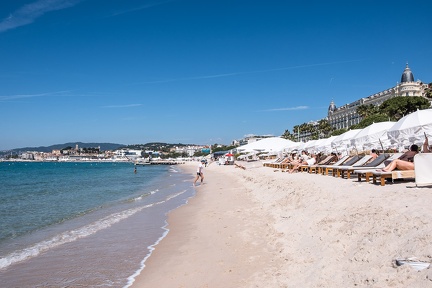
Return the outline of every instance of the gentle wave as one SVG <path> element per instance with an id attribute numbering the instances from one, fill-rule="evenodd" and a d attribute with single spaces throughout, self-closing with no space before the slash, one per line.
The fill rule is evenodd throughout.
<path id="1" fill-rule="evenodd" d="M 149 252 L 141 262 L 140 267 L 137 271 L 127 278 L 127 284 L 122 288 L 128 288 L 134 283 L 137 276 L 139 276 L 145 267 L 145 263 L 155 249 L 155 245 L 156 247 L 164 237 L 168 234 L 169 230 L 170 229 L 166 228 L 168 225 L 167 221 L 165 221 L 165 225 L 161 228 L 165 230 L 164 231 L 163 235 L 153 244 L 147 247 L 149 250 Z M 180 195 L 186 192 L 186 190 L 185 190 L 178 193 L 171 195 L 166 198 L 166 202 L 167 201 Z M 188 202 L 187 200 L 185 204 L 189 203 Z"/>
<path id="2" fill-rule="evenodd" d="M 164 200 L 139 207 L 112 214 L 90 224 L 77 229 L 61 233 L 47 240 L 42 241 L 24 249 L 19 251 L 16 251 L 0 259 L 0 269 L 6 268 L 14 264 L 33 258 L 46 251 L 64 244 L 69 243 L 96 233 L 101 230 L 111 227 L 112 225 L 130 217 L 138 212 L 156 205 L 162 204 L 186 192 L 185 190 L 168 196 Z"/>
<path id="3" fill-rule="evenodd" d="M 152 195 L 158 192 L 160 190 L 158 189 L 151 191 L 147 193 L 141 195 L 132 199 L 132 201 L 139 201 L 150 195 Z"/>
<path id="4" fill-rule="evenodd" d="M 175 173 L 179 173 L 179 171 L 178 170 L 173 167 L 175 166 L 170 166 L 170 167 L 169 171 Z"/>

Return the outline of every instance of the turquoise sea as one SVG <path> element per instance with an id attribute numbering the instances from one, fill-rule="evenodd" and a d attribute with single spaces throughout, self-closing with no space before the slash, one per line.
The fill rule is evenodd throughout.
<path id="1" fill-rule="evenodd" d="M 191 183 L 193 175 L 183 174 L 180 166 L 156 165 L 139 166 L 134 174 L 134 165 L 130 163 L 66 162 L 0 162 L 0 277 L 3 287 L 75 287 L 79 286 L 126 287 L 132 283 L 134 278 L 145 266 L 145 261 L 151 253 L 155 244 L 167 234 L 166 221 L 168 212 L 186 203 L 195 193 Z"/>

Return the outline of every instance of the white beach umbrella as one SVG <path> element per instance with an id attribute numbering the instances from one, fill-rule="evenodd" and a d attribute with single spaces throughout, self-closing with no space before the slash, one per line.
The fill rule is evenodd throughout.
<path id="1" fill-rule="evenodd" d="M 324 139 L 320 139 L 322 140 L 315 148 L 317 152 L 319 152 L 327 154 L 331 153 L 332 149 L 331 144 L 334 139 L 339 136 L 332 136 Z"/>
<path id="2" fill-rule="evenodd" d="M 296 150 L 299 151 L 303 150 L 303 146 L 304 147 L 306 143 L 304 142 L 293 142 L 295 143 L 291 146 L 285 149 L 286 152 L 292 152 Z"/>
<path id="3" fill-rule="evenodd" d="M 417 111 L 405 116 L 398 121 L 388 130 L 387 134 L 392 143 L 396 143 L 400 145 L 404 145 L 417 143 L 419 144 L 423 142 L 425 138 L 424 135 L 428 135 L 428 137 L 432 135 L 432 109 L 427 109 L 423 110 L 417 110 Z"/>
<path id="4" fill-rule="evenodd" d="M 311 150 L 312 150 L 317 140 L 310 140 L 306 142 L 302 150 L 305 150 L 309 152 Z"/>
<path id="5" fill-rule="evenodd" d="M 313 144 L 308 150 L 309 153 L 318 153 L 318 147 L 327 139 L 320 139 L 316 140 Z"/>
<path id="6" fill-rule="evenodd" d="M 353 137 L 360 132 L 361 129 L 352 129 L 354 130 L 350 130 L 338 136 L 332 141 L 331 145 L 333 149 L 335 149 L 339 152 L 348 150 L 350 146 L 350 142 Z"/>
<path id="7" fill-rule="evenodd" d="M 356 135 L 351 140 L 351 145 L 356 147 L 358 149 L 371 149 L 379 147 L 387 148 L 391 145 L 387 135 L 387 131 L 397 122 L 387 121 L 383 122 L 374 123 L 364 128 Z"/>
<path id="8" fill-rule="evenodd" d="M 292 146 L 295 142 L 283 138 L 277 137 L 271 137 L 269 138 L 265 138 L 252 143 L 241 146 L 236 149 L 240 152 L 262 151 L 260 152 L 278 152 L 283 150 L 288 147 Z"/>

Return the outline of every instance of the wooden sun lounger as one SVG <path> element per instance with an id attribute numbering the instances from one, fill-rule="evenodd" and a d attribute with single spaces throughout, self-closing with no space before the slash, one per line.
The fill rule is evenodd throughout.
<path id="1" fill-rule="evenodd" d="M 318 173 L 321 166 L 322 167 L 324 165 L 329 165 L 336 160 L 337 160 L 337 156 L 333 155 L 330 155 L 318 163 L 310 166 L 308 166 L 308 172 L 311 173 Z"/>
<path id="2" fill-rule="evenodd" d="M 392 179 L 393 182 L 396 179 L 408 179 L 415 178 L 415 171 L 413 170 L 393 170 L 395 171 L 388 172 L 384 172 L 376 171 L 372 172 L 373 184 L 376 184 L 379 179 L 379 181 L 381 186 L 385 186 L 386 179 Z"/>
<path id="3" fill-rule="evenodd" d="M 361 182 L 363 177 L 366 180 L 364 181 L 369 182 L 371 178 L 374 171 L 376 171 L 376 168 L 372 169 L 370 168 L 368 169 L 357 169 L 353 171 L 353 174 L 357 174 L 358 180 L 358 182 Z"/>
<path id="4" fill-rule="evenodd" d="M 341 165 L 341 166 L 336 168 L 336 177 L 340 177 L 343 178 L 344 176 L 344 172 L 350 169 L 363 166 L 366 163 L 373 157 L 369 155 L 366 155 L 360 159 L 353 165 L 349 166 Z"/>
<path id="5" fill-rule="evenodd" d="M 346 174 L 346 179 L 350 179 L 353 173 L 354 174 L 360 175 L 359 181 L 361 181 L 362 176 L 364 176 L 360 174 L 364 174 L 368 172 L 366 171 L 375 171 L 376 169 L 380 169 L 385 167 L 383 163 L 380 164 L 374 167 L 367 166 L 363 166 L 355 167 L 356 166 L 347 167 L 347 169 L 343 170 L 341 170 L 341 178 L 345 179 L 345 172 Z M 369 178 L 371 175 L 370 173 Z M 364 172 L 364 173 L 362 172 L 363 170 Z M 366 180 L 369 181 L 369 180 L 370 179 Z"/>
<path id="6" fill-rule="evenodd" d="M 370 156 L 368 160 L 366 155 L 364 159 L 362 159 L 364 163 L 357 162 L 356 165 L 351 166 L 349 167 L 340 167 L 338 170 L 338 175 L 342 178 L 344 178 L 345 171 L 346 173 L 347 180 L 351 178 L 351 174 L 356 170 L 367 169 L 379 168 L 383 168 L 385 167 L 384 162 L 391 156 L 388 154 L 381 154 L 375 159 L 370 161 Z"/>
<path id="7" fill-rule="evenodd" d="M 291 159 L 290 157 L 287 157 L 282 160 L 284 161 L 279 162 L 281 163 L 276 164 L 274 168 L 285 169 L 285 168 L 289 163 Z"/>
<path id="8" fill-rule="evenodd" d="M 373 183 L 375 184 L 379 181 L 381 186 L 385 186 L 386 179 L 392 179 L 392 181 L 396 179 L 415 179 L 416 185 L 432 185 L 432 153 L 423 153 L 415 155 L 414 162 L 414 170 L 396 170 L 389 172 L 384 172 L 378 171 L 372 172 Z"/>
<path id="9" fill-rule="evenodd" d="M 351 171 L 349 171 L 349 175 L 347 170 L 347 178 L 348 180 L 351 176 L 351 172 L 353 174 L 357 174 L 358 181 L 361 182 L 364 177 L 366 182 L 368 182 L 371 178 L 373 174 L 373 172 L 376 172 L 376 169 L 384 168 L 386 164 L 384 163 L 389 162 L 390 162 L 395 159 L 399 158 L 403 153 L 396 153 L 387 158 L 377 166 L 375 167 L 358 167 L 355 169 Z"/>
<path id="10" fill-rule="evenodd" d="M 343 157 L 334 163 L 330 165 L 322 165 L 318 166 L 318 173 L 324 175 L 324 174 L 328 175 L 328 173 L 327 168 L 330 167 L 336 166 L 341 164 L 346 161 L 349 157 L 350 156 L 343 156 Z"/>
<path id="11" fill-rule="evenodd" d="M 317 168 L 321 165 L 328 165 L 333 161 L 336 156 L 332 155 L 328 155 L 330 156 L 327 156 L 318 162 L 318 164 L 308 165 L 302 165 L 299 167 L 299 171 L 304 172 L 302 171 L 307 171 L 308 173 L 317 172 Z"/>
<path id="12" fill-rule="evenodd" d="M 354 164 L 359 161 L 362 157 L 357 155 L 356 155 L 346 159 L 346 160 L 341 163 L 337 165 L 336 164 L 334 165 L 327 166 L 325 169 L 325 174 L 329 176 L 329 172 L 332 172 L 332 176 L 334 176 L 335 178 L 336 174 L 335 173 L 340 166 L 350 166 Z"/>
<path id="13" fill-rule="evenodd" d="M 264 163 L 263 162 L 263 166 L 266 167 L 276 168 L 273 166 L 277 165 L 282 162 L 285 158 L 278 158 L 273 161 Z"/>

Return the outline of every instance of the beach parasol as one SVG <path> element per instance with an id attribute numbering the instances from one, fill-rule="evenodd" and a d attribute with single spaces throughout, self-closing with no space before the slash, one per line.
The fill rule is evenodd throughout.
<path id="1" fill-rule="evenodd" d="M 350 130 L 336 137 L 331 143 L 331 147 L 337 151 L 338 152 L 345 151 L 349 149 L 351 139 L 359 133 L 361 129 L 352 129 L 354 130 Z"/>
<path id="2" fill-rule="evenodd" d="M 236 149 L 240 152 L 260 151 L 261 152 L 276 152 L 281 151 L 295 144 L 293 141 L 278 137 L 272 137 L 268 138 L 265 138 L 252 143 L 241 146 Z"/>
<path id="3" fill-rule="evenodd" d="M 372 149 L 377 147 L 386 148 L 390 147 L 390 142 L 387 136 L 387 130 L 391 128 L 396 122 L 388 121 L 382 122 L 374 123 L 364 128 L 356 135 L 351 140 L 351 145 L 352 145 L 358 148 L 365 149 Z"/>
<path id="4" fill-rule="evenodd" d="M 332 150 L 331 144 L 334 139 L 339 136 L 332 136 L 327 138 L 321 139 L 322 141 L 316 145 L 315 149 L 317 152 L 321 152 L 327 154 L 329 154 Z"/>
<path id="5" fill-rule="evenodd" d="M 316 140 L 310 140 L 306 142 L 303 148 L 303 150 L 305 150 L 309 152 L 309 151 L 313 150 L 313 148 L 315 144 L 318 141 Z"/>
<path id="6" fill-rule="evenodd" d="M 431 137 L 432 133 L 432 109 L 426 109 L 424 110 L 418 110 L 412 113 L 405 116 L 395 123 L 387 132 L 388 137 L 392 143 L 396 143 L 400 145 L 400 146 L 405 145 L 424 142 L 425 134 Z"/>

